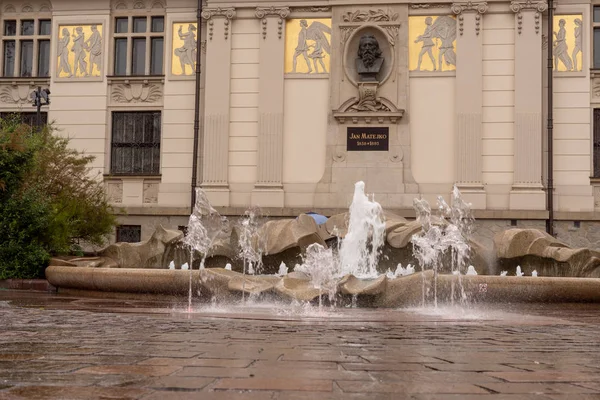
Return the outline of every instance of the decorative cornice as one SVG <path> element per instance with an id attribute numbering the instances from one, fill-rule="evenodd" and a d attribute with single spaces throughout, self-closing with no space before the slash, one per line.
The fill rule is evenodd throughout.
<path id="1" fill-rule="evenodd" d="M 293 10 L 295 12 L 327 12 L 331 10 L 331 8 L 327 6 L 314 6 L 310 7 L 294 7 Z"/>
<path id="2" fill-rule="evenodd" d="M 272 16 L 279 17 L 278 22 L 278 36 L 280 40 L 282 37 L 284 20 L 289 17 L 290 13 L 289 7 L 270 7 L 256 7 L 255 14 L 257 18 L 261 19 L 261 22 L 263 39 L 266 39 L 267 33 L 267 16 Z"/>
<path id="3" fill-rule="evenodd" d="M 483 14 L 488 10 L 488 3 L 484 1 L 482 2 L 473 2 L 469 1 L 467 2 L 461 2 L 453 3 L 451 7 L 451 11 L 458 16 L 459 30 L 460 35 L 462 36 L 464 32 L 464 18 L 463 13 L 469 12 L 470 13 L 476 12 L 477 14 L 475 17 L 475 32 L 478 36 L 480 32 L 481 16 Z"/>
<path id="4" fill-rule="evenodd" d="M 536 34 L 539 34 L 541 22 L 541 13 L 545 12 L 548 8 L 548 4 L 544 1 L 539 1 L 533 2 L 530 0 L 522 1 L 518 1 L 512 0 L 511 2 L 510 9 L 517 14 L 517 30 L 520 35 L 522 31 L 522 21 L 523 17 L 521 12 L 525 10 L 531 11 L 535 11 L 535 30 Z"/>
<path id="5" fill-rule="evenodd" d="M 488 3 L 485 1 L 477 2 L 473 2 L 469 1 L 467 2 L 456 2 L 451 5 L 451 10 L 454 14 L 459 15 L 465 12 L 476 12 L 479 14 L 484 14 L 488 9 Z"/>
<path id="6" fill-rule="evenodd" d="M 224 17 L 228 19 L 232 19 L 236 17 L 236 12 L 235 8 L 223 8 L 217 7 L 219 8 L 204 8 L 201 14 L 203 19 L 208 20 L 218 16 L 220 17 Z"/>
<path id="7" fill-rule="evenodd" d="M 522 1 L 518 1 L 512 0 L 510 7 L 513 12 L 517 13 L 523 10 L 534 10 L 540 13 L 544 12 L 548 9 L 548 5 L 545 0 L 533 2 L 530 0 Z"/>
<path id="8" fill-rule="evenodd" d="M 235 8 L 219 8 L 207 8 L 203 9 L 201 15 L 203 19 L 207 21 L 208 27 L 208 32 L 209 40 L 212 40 L 213 36 L 214 24 L 213 17 L 221 17 L 225 18 L 224 25 L 224 36 L 227 41 L 229 34 L 229 29 L 230 21 L 236 17 L 236 12 Z"/>
<path id="9" fill-rule="evenodd" d="M 449 4 L 439 3 L 419 3 L 415 4 L 411 4 L 410 7 L 413 9 L 422 9 L 441 8 L 445 8 L 450 6 Z"/>

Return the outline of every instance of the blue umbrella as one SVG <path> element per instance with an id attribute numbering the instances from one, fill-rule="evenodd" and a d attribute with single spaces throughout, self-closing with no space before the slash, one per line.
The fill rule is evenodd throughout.
<path id="1" fill-rule="evenodd" d="M 321 225 L 325 223 L 328 219 L 326 216 L 322 215 L 312 212 L 307 212 L 306 214 L 310 216 L 314 219 L 317 224 L 317 225 Z"/>

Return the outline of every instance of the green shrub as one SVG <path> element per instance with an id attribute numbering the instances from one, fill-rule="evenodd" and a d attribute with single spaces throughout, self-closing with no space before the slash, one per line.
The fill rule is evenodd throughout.
<path id="1" fill-rule="evenodd" d="M 80 255 L 79 241 L 102 246 L 106 237 L 114 228 L 116 221 L 105 198 L 102 180 L 91 175 L 89 164 L 95 159 L 68 147 L 68 139 L 55 135 L 53 127 L 47 126 L 39 132 L 33 132 L 30 126 L 20 124 L 18 118 L 10 118 L 0 121 L 0 279 L 11 278 L 32 278 L 42 276 L 51 255 L 74 253 Z"/>
<path id="2" fill-rule="evenodd" d="M 29 190 L 22 193 L 15 194 L 2 203 L 0 210 L 0 231 L 3 235 L 0 239 L 0 279 L 15 278 L 35 278 L 43 276 L 43 272 L 50 258 L 48 249 L 52 247 L 48 242 L 47 234 L 52 215 L 51 205 L 41 197 L 39 193 Z"/>

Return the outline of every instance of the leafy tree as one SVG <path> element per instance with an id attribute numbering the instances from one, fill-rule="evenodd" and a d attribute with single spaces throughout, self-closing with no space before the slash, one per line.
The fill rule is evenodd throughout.
<path id="1" fill-rule="evenodd" d="M 113 230 L 116 221 L 105 198 L 102 180 L 91 175 L 89 165 L 95 157 L 86 155 L 68 147 L 69 140 L 54 134 L 55 129 L 48 125 L 38 132 L 32 132 L 31 126 L 20 124 L 18 117 L 0 120 L 0 233 L 0 279 L 13 278 L 30 278 L 42 276 L 51 255 L 70 253 L 77 242 L 82 241 L 96 245 L 103 245 L 106 236 Z"/>

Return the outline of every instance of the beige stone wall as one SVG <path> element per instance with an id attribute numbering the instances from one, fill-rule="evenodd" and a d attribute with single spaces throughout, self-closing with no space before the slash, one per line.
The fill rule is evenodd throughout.
<path id="1" fill-rule="evenodd" d="M 191 180 L 193 160 L 193 138 L 195 83 L 195 75 L 183 77 L 172 75 L 170 70 L 173 53 L 171 46 L 167 45 L 165 49 L 164 67 L 165 71 L 164 96 L 162 111 L 161 176 L 158 194 L 158 205 L 166 207 L 189 207 L 191 195 Z M 168 8 L 165 20 L 165 44 L 172 43 L 172 28 L 173 23 L 190 22 L 195 22 L 196 14 L 185 9 L 177 8 Z"/>
<path id="2" fill-rule="evenodd" d="M 412 167 L 415 180 L 419 183 L 420 190 L 428 201 L 435 201 L 436 195 L 448 193 L 455 180 L 455 148 L 454 144 L 456 132 L 455 127 L 455 109 L 454 105 L 455 93 L 455 77 L 450 76 L 446 77 L 410 77 L 410 129 L 412 145 Z"/>
<path id="3" fill-rule="evenodd" d="M 48 108 L 48 121 L 54 121 L 59 130 L 59 134 L 71 138 L 70 145 L 95 157 L 92 174 L 100 174 L 104 173 L 109 161 L 107 151 L 107 129 L 110 115 L 107 111 L 108 96 L 106 75 L 97 78 L 81 79 L 81 81 L 56 78 L 57 60 L 57 47 L 54 40 L 56 33 L 51 46 L 50 69 L 51 104 Z M 53 15 L 52 22 L 52 32 L 57 33 L 59 25 L 80 24 L 84 25 L 95 24 L 101 25 L 107 30 L 112 26 L 109 16 L 110 12 L 106 2 L 101 2 L 94 9 L 73 11 L 67 15 Z M 107 55 L 109 48 L 109 42 L 103 41 L 103 53 Z M 107 60 L 103 61 L 103 69 L 107 64 Z"/>
<path id="4" fill-rule="evenodd" d="M 582 72 L 562 73 L 555 73 L 554 86 L 554 106 L 555 113 L 554 118 L 554 161 L 556 194 L 555 198 L 557 209 L 561 211 L 593 211 L 593 196 L 590 181 L 592 163 L 591 158 L 591 147 L 590 140 L 593 128 L 591 119 L 592 113 L 590 106 L 590 79 L 588 67 L 592 48 L 589 7 L 582 5 L 558 5 L 556 12 L 558 18 L 562 14 L 583 13 L 584 67 Z"/>
<path id="5" fill-rule="evenodd" d="M 486 186 L 488 209 L 509 209 L 509 194 L 513 181 L 514 153 L 513 149 L 514 143 L 515 67 L 514 63 L 515 53 L 515 20 L 514 13 L 510 11 L 503 13 L 490 13 L 484 15 L 483 34 L 483 116 L 482 151 L 482 176 L 483 182 Z"/>
<path id="6" fill-rule="evenodd" d="M 232 28 L 231 49 L 231 69 L 229 143 L 229 170 L 230 198 L 232 206 L 246 206 L 250 204 L 252 190 L 256 181 L 258 149 L 258 110 L 259 56 L 260 33 L 259 20 L 255 18 L 243 19 L 239 18 L 234 21 Z"/>
<path id="7" fill-rule="evenodd" d="M 448 3 L 434 8 L 402 2 L 384 6 L 338 3 L 308 7 L 280 3 L 275 11 L 261 18 L 256 9 L 264 4 L 209 2 L 203 37 L 206 56 L 202 71 L 206 89 L 202 96 L 198 180 L 216 206 L 239 210 L 255 204 L 274 210 L 344 208 L 351 199 L 353 182 L 365 179 L 367 190 L 375 193 L 386 208 L 410 209 L 412 197 L 422 195 L 432 202 L 438 194 L 448 197 L 453 184 L 457 182 L 479 209 L 502 212 L 546 209 L 541 175 L 547 160 L 528 157 L 528 152 L 545 150 L 544 138 L 545 53 L 537 54 L 547 30 L 543 16 L 539 25 L 532 9 L 523 11 L 521 20 L 507 2 L 490 2 L 482 13 L 468 9 L 455 16 Z M 84 10 L 73 0 L 52 1 L 53 42 L 60 25 L 103 24 L 103 74 L 89 79 L 56 78 L 57 43 L 51 43 L 51 79 L 39 83 L 51 86 L 52 100 L 48 115 L 75 147 L 96 156 L 93 173 L 110 173 L 111 111 L 122 110 L 162 110 L 162 132 L 160 177 L 105 177 L 114 204 L 131 209 L 156 207 L 162 213 L 182 213 L 189 208 L 192 167 L 195 77 L 171 75 L 173 24 L 196 22 L 195 0 L 165 0 L 165 76 L 148 82 L 161 88 L 161 98 L 153 102 L 117 103 L 111 96 L 113 86 L 124 82 L 107 76 L 113 61 L 114 1 L 86 2 Z M 594 206 L 593 187 L 589 178 L 592 172 L 592 105 L 592 81 L 589 71 L 593 47 L 589 5 L 573 3 L 557 5 L 556 14 L 582 14 L 584 67 L 581 72 L 557 72 L 554 81 L 554 149 L 555 205 L 558 212 L 593 212 Z M 400 120 L 369 121 L 362 116 L 357 123 L 334 116 L 358 91 L 346 71 L 354 56 L 343 52 L 358 41 L 351 35 L 363 28 L 362 22 L 343 21 L 347 13 L 380 9 L 398 14 L 397 25 L 390 28 L 394 39 L 386 45 L 393 71 L 377 92 L 404 113 Z M 408 72 L 408 20 L 411 15 L 454 15 L 463 32 L 457 39 L 457 69 L 441 74 Z M 284 67 L 285 20 L 332 18 L 331 59 L 327 74 L 308 76 L 272 72 Z M 379 125 L 390 127 L 390 150 L 386 153 L 348 152 L 345 148 L 346 127 Z M 30 110 L 26 99 L 7 104 L 0 99 L 0 110 Z M 379 22 L 367 21 L 382 42 L 387 39 L 386 27 L 373 28 Z M 533 142 L 527 133 L 529 123 L 541 125 Z M 29 83 L 19 82 L 19 91 L 29 92 Z M 133 15 L 133 0 L 123 1 Z M 538 71 L 533 75 L 523 72 L 528 68 Z M 480 147 L 470 145 L 475 136 Z M 2 87 L 13 85 L 5 80 Z"/>
<path id="8" fill-rule="evenodd" d="M 285 206 L 290 207 L 312 207 L 314 203 L 314 192 L 325 171 L 326 145 L 326 139 L 328 116 L 328 107 L 329 79 L 303 79 L 291 78 L 285 78 L 284 107 L 283 158 L 283 180 L 285 195 Z"/>

